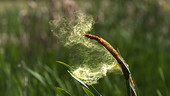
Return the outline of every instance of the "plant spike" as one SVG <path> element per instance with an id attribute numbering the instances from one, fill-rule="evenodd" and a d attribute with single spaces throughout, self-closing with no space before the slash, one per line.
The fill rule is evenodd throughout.
<path id="1" fill-rule="evenodd" d="M 134 85 L 133 81 L 130 71 L 128 67 L 128 65 L 125 61 L 118 53 L 114 48 L 114 47 L 111 46 L 108 42 L 101 38 L 97 36 L 89 34 L 85 34 L 84 36 L 97 41 L 101 44 L 110 52 L 120 65 L 123 72 L 123 74 L 126 80 L 126 84 L 128 92 L 127 92 L 129 96 L 131 95 L 132 96 L 137 96 L 136 92 L 135 91 L 135 83 Z M 131 89 L 128 89 L 129 88 Z"/>

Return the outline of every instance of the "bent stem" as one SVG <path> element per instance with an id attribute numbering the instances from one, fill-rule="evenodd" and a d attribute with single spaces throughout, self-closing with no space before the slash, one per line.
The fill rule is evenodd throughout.
<path id="1" fill-rule="evenodd" d="M 108 42 L 101 38 L 97 36 L 89 34 L 85 34 L 84 36 L 90 38 L 88 39 L 92 39 L 98 41 L 98 43 L 102 44 L 112 55 L 117 61 L 121 67 L 122 71 L 123 71 L 123 75 L 124 75 L 126 81 L 127 91 L 128 96 L 137 96 L 136 92 L 135 91 L 135 85 L 134 85 L 132 77 L 130 71 L 128 67 L 128 65 L 125 61 L 118 53 L 114 48 L 114 47 L 111 46 Z"/>

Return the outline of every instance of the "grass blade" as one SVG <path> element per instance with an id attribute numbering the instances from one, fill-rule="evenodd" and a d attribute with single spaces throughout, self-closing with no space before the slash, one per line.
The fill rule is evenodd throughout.
<path id="1" fill-rule="evenodd" d="M 59 87 L 55 87 L 55 89 L 56 89 L 58 94 L 56 95 L 63 96 L 72 96 L 70 93 Z"/>
<path id="2" fill-rule="evenodd" d="M 25 67 L 26 71 L 27 71 L 37 79 L 44 85 L 46 85 L 46 84 L 43 77 L 39 74 L 31 69 L 27 67 Z"/>
<path id="3" fill-rule="evenodd" d="M 74 73 L 73 75 L 70 71 L 68 71 L 73 78 L 75 79 L 88 89 L 89 89 L 87 85 L 85 83 L 75 76 L 74 77 Z"/>
<path id="4" fill-rule="evenodd" d="M 94 94 L 89 90 L 83 86 L 82 87 L 83 89 L 88 96 L 94 96 Z"/>
<path id="5" fill-rule="evenodd" d="M 61 64 L 65 66 L 70 70 L 72 70 L 70 71 L 74 70 L 72 67 L 65 63 L 60 61 L 56 61 L 56 62 Z"/>

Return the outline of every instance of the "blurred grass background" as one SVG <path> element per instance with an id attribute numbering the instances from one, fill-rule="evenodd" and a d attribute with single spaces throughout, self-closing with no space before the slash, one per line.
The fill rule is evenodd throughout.
<path id="1" fill-rule="evenodd" d="M 71 21 L 75 10 L 81 10 L 88 14 L 94 16 L 96 22 L 93 29 L 94 35 L 98 35 L 108 41 L 112 45 L 120 50 L 121 54 L 129 65 L 131 71 L 136 85 L 136 89 L 139 96 L 170 96 L 170 74 L 169 76 L 170 49 L 170 0 L 160 0 L 118 0 L 70 0 L 24 1 L 17 0 L 15 1 L 0 1 L 0 96 L 55 96 L 56 94 L 54 87 L 58 86 L 69 91 L 74 96 L 84 96 L 84 93 L 79 83 L 72 78 L 68 73 L 65 67 L 56 63 L 56 60 L 60 60 L 69 64 L 69 49 L 65 48 L 59 44 L 56 38 L 50 30 L 49 20 L 58 19 L 59 17 L 64 15 Z M 107 77 L 100 79 L 98 84 L 94 85 L 97 90 L 104 96 L 126 96 L 126 90 L 124 77 L 115 73 L 110 73 Z"/>

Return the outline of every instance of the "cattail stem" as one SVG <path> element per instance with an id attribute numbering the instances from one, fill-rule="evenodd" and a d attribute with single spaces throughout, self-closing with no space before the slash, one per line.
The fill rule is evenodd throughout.
<path id="1" fill-rule="evenodd" d="M 128 65 L 125 61 L 118 53 L 114 48 L 114 47 L 111 46 L 108 42 L 101 38 L 97 36 L 89 34 L 85 34 L 84 36 L 97 41 L 101 44 L 110 52 L 120 65 L 123 72 L 124 77 L 125 77 L 127 89 L 128 96 L 132 95 L 130 96 L 136 96 L 136 93 L 134 89 L 135 89 L 135 86 L 132 79 L 131 74 L 129 70 Z M 131 83 L 132 86 L 130 86 Z M 129 81 L 130 79 L 130 83 Z"/>

